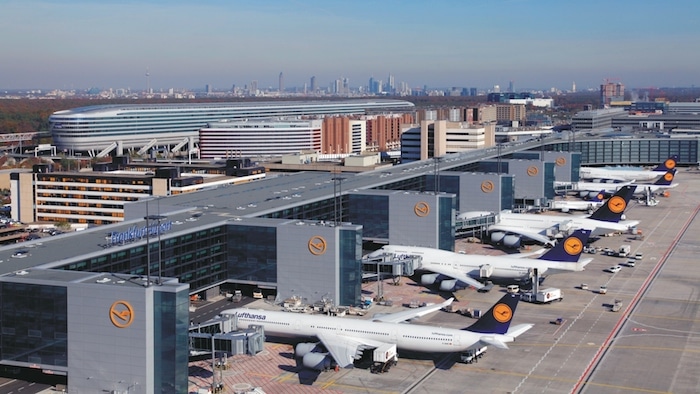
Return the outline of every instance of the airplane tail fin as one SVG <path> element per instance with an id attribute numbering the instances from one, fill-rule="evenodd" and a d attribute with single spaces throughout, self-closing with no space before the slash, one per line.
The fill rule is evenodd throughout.
<path id="1" fill-rule="evenodd" d="M 519 295 L 509 293 L 505 295 L 480 318 L 476 322 L 464 329 L 471 332 L 489 334 L 506 334 L 508 330 L 519 300 Z"/>
<path id="2" fill-rule="evenodd" d="M 676 169 L 672 169 L 667 171 L 661 176 L 653 183 L 654 185 L 663 186 L 667 186 L 671 185 L 674 179 L 676 171 Z"/>
<path id="3" fill-rule="evenodd" d="M 625 209 L 627 206 L 636 188 L 636 185 L 627 185 L 622 187 L 588 218 L 608 222 L 619 222 Z"/>
<path id="4" fill-rule="evenodd" d="M 590 201 L 597 202 L 601 202 L 604 200 L 605 196 L 606 193 L 604 189 L 602 190 L 601 190 L 595 195 L 590 199 Z"/>
<path id="5" fill-rule="evenodd" d="M 664 172 L 675 169 L 678 160 L 678 156 L 676 155 L 672 155 L 667 159 L 663 162 L 659 164 L 656 168 L 653 169 L 653 171 L 657 171 Z"/>
<path id="6" fill-rule="evenodd" d="M 591 232 L 590 230 L 578 229 L 569 236 L 559 242 L 538 259 L 542 260 L 568 262 L 574 263 L 578 261 L 583 249 L 587 242 Z"/>

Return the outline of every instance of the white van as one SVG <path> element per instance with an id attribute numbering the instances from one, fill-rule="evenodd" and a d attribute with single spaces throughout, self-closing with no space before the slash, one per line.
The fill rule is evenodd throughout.
<path id="1" fill-rule="evenodd" d="M 635 255 L 635 259 L 638 260 L 642 260 L 643 258 L 643 253 L 641 252 L 637 252 Z"/>
<path id="2" fill-rule="evenodd" d="M 519 293 L 519 285 L 508 285 L 507 288 L 507 292 L 513 294 L 515 294 Z"/>

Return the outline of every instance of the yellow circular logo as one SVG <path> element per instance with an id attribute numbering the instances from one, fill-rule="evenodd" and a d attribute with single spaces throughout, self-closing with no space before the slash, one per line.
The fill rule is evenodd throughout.
<path id="1" fill-rule="evenodd" d="M 581 240 L 575 237 L 569 237 L 564 243 L 563 247 L 565 252 L 569 254 L 570 255 L 576 255 L 580 253 L 581 253 L 583 245 Z"/>
<path id="2" fill-rule="evenodd" d="M 527 175 L 531 176 L 535 176 L 537 175 L 539 171 L 537 167 L 535 166 L 531 166 L 527 168 Z"/>
<path id="3" fill-rule="evenodd" d="M 669 182 L 673 180 L 674 177 L 672 173 L 671 172 L 667 172 L 664 176 L 664 180 Z"/>
<path id="4" fill-rule="evenodd" d="M 670 158 L 666 160 L 665 164 L 666 168 L 671 169 L 675 168 L 676 164 L 676 161 L 673 159 Z"/>
<path id="5" fill-rule="evenodd" d="M 555 161 L 556 165 L 562 167 L 560 166 L 564 166 L 566 163 L 566 158 L 564 157 L 558 157 Z"/>
<path id="6" fill-rule="evenodd" d="M 483 181 L 481 184 L 481 188 L 482 192 L 486 193 L 490 193 L 494 190 L 494 186 L 493 182 L 486 180 L 488 181 Z"/>
<path id="7" fill-rule="evenodd" d="M 111 306 L 109 312 L 109 316 L 111 321 L 113 325 L 119 328 L 125 328 L 129 326 L 133 323 L 134 318 L 134 314 L 132 306 L 128 302 L 124 301 L 115 301 Z"/>
<path id="8" fill-rule="evenodd" d="M 327 248 L 326 242 L 324 238 L 320 236 L 313 236 L 308 242 L 308 250 L 314 255 L 321 255 L 325 253 Z"/>
<path id="9" fill-rule="evenodd" d="M 430 210 L 428 203 L 424 202 L 418 202 L 414 207 L 414 212 L 417 216 L 421 217 L 425 217 L 429 214 Z"/>
<path id="10" fill-rule="evenodd" d="M 613 196 L 608 200 L 607 205 L 611 212 L 615 213 L 619 213 L 623 212 L 626 207 L 626 202 L 623 197 L 617 196 Z"/>
<path id="11" fill-rule="evenodd" d="M 493 315 L 496 320 L 501 323 L 505 323 L 511 320 L 512 316 L 512 309 L 506 304 L 500 303 L 493 307 Z"/>

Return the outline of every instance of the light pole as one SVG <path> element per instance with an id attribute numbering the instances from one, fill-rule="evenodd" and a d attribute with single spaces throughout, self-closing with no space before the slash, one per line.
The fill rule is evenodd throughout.
<path id="1" fill-rule="evenodd" d="M 161 278 L 160 280 L 161 270 L 161 260 L 160 262 L 161 254 L 160 238 L 161 226 L 161 221 L 167 217 L 160 215 L 149 215 L 148 201 L 146 201 L 146 215 L 144 218 L 146 221 L 146 234 L 147 242 L 146 246 L 147 252 L 147 282 L 146 287 L 150 286 L 151 255 L 150 244 L 151 223 L 152 219 L 158 222 L 157 231 L 158 240 L 159 268 L 159 275 L 158 284 L 161 284 Z M 158 207 L 159 209 L 159 202 Z"/>

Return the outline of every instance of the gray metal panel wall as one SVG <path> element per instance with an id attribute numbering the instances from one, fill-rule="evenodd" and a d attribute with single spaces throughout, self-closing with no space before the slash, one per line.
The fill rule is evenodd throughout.
<path id="1" fill-rule="evenodd" d="M 389 230 L 389 243 L 399 245 L 432 247 L 437 248 L 439 244 L 438 216 L 437 212 L 439 195 L 431 193 L 405 192 L 395 192 L 389 196 L 390 201 Z"/>
<path id="2" fill-rule="evenodd" d="M 79 283 L 68 285 L 68 373 L 71 392 L 126 392 L 130 386 L 137 384 L 139 392 L 149 392 L 154 383 L 153 324 L 152 293 L 143 287 L 87 283 Z M 110 310 L 117 301 L 129 304 L 133 310 L 133 319 L 131 324 L 122 328 L 115 326 L 110 319 Z M 124 304 L 119 304 L 113 308 L 125 310 Z"/>
<path id="3" fill-rule="evenodd" d="M 283 300 L 292 296 L 302 297 L 303 303 L 310 304 L 319 301 L 324 297 L 332 299 L 334 303 L 340 298 L 339 269 L 339 243 L 338 236 L 340 227 L 335 227 L 327 224 L 323 225 L 313 222 L 305 222 L 301 224 L 289 223 L 278 226 L 277 246 L 278 250 L 277 264 L 278 286 L 278 299 Z"/>
<path id="4" fill-rule="evenodd" d="M 544 195 L 544 162 L 540 160 L 505 160 L 508 161 L 509 174 L 515 175 L 515 180 L 514 195 L 515 199 L 541 199 Z"/>
<path id="5" fill-rule="evenodd" d="M 491 173 L 464 173 L 460 175 L 460 188 L 459 199 L 460 213 L 471 211 L 481 211 L 498 212 L 504 208 L 501 205 L 502 200 L 501 195 L 502 194 L 500 177 L 510 177 L 511 175 Z"/>

